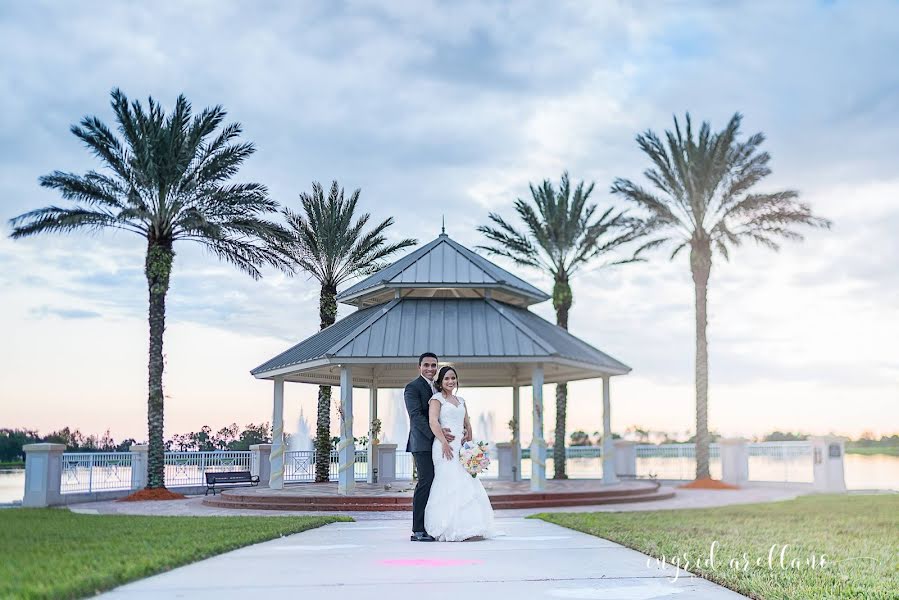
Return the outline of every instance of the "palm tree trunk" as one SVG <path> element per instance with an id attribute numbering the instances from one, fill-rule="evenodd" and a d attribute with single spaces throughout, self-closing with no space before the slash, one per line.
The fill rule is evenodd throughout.
<path id="1" fill-rule="evenodd" d="M 165 452 L 163 437 L 164 425 L 164 401 L 162 381 L 164 367 L 163 348 L 163 337 L 165 326 L 165 300 L 168 289 L 174 255 L 171 242 L 159 244 L 151 241 L 148 245 L 145 268 L 149 294 L 149 329 L 150 335 L 148 373 L 148 457 L 147 489 L 165 488 L 164 470 Z"/>
<path id="2" fill-rule="evenodd" d="M 556 421 L 553 451 L 554 479 L 567 479 L 565 449 L 566 441 L 567 395 L 567 383 L 558 383 L 556 387 Z M 553 291 L 553 304 L 556 311 L 557 325 L 567 330 L 569 313 L 572 303 L 572 294 L 567 276 L 556 276 Z"/>
<path id="3" fill-rule="evenodd" d="M 315 482 L 329 482 L 331 447 L 330 424 L 331 386 L 319 386 L 318 396 L 316 437 L 314 446 L 316 455 L 315 468 Z"/>
<path id="4" fill-rule="evenodd" d="M 708 359 L 707 336 L 707 289 L 712 264 L 710 247 L 693 244 L 691 248 L 690 262 L 695 292 L 696 359 L 695 364 L 696 412 L 696 479 L 710 478 L 709 461 L 708 408 Z"/>
<path id="5" fill-rule="evenodd" d="M 315 449 L 317 458 L 315 465 L 315 482 L 325 482 L 329 481 L 331 446 L 330 421 L 331 397 L 331 386 L 319 386 L 317 412 L 317 419 Z M 336 285 L 328 284 L 322 284 L 320 294 L 320 328 L 325 329 L 334 323 L 336 319 L 337 309 L 336 297 L 337 293 Z"/>

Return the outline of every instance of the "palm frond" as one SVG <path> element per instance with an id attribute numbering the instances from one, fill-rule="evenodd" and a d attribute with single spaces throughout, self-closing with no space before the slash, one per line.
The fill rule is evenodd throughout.
<path id="1" fill-rule="evenodd" d="M 556 279 L 567 279 L 583 265 L 603 255 L 609 255 L 638 238 L 640 229 L 634 221 L 613 207 L 608 207 L 600 213 L 596 204 L 589 202 L 596 184 L 582 181 L 573 186 L 567 171 L 562 174 L 557 188 L 547 178 L 539 185 L 529 184 L 531 203 L 517 198 L 513 208 L 524 225 L 521 231 L 495 212 L 488 215 L 490 224 L 478 226 L 477 230 L 493 243 L 476 246 L 479 250 L 509 259 L 518 265 L 537 269 Z M 635 256 L 624 258 L 614 258 L 603 265 L 610 266 L 635 261 Z"/>
<path id="2" fill-rule="evenodd" d="M 356 214 L 361 191 L 357 189 L 348 197 L 334 180 L 326 196 L 320 183 L 313 182 L 311 193 L 304 192 L 300 194 L 301 213 L 285 208 L 283 212 L 291 240 L 287 247 L 292 263 L 299 269 L 306 272 L 320 282 L 322 286 L 336 287 L 353 278 L 369 274 L 381 268 L 383 260 L 401 250 L 417 244 L 417 240 L 405 239 L 391 243 L 387 241 L 386 230 L 395 222 L 390 217 L 367 230 L 370 217 L 368 213 Z"/>
<path id="3" fill-rule="evenodd" d="M 644 221 L 648 232 L 670 231 L 670 239 L 679 241 L 671 256 L 676 256 L 685 244 L 698 244 L 713 248 L 725 258 L 729 257 L 729 248 L 739 245 L 744 237 L 775 249 L 779 247 L 777 239 L 799 240 L 803 238 L 794 228 L 798 226 L 829 227 L 830 221 L 812 215 L 811 210 L 797 201 L 798 192 L 791 190 L 760 194 L 750 191 L 770 174 L 770 155 L 760 149 L 765 137 L 760 132 L 739 140 L 742 115 L 735 113 L 722 131 L 713 132 L 708 122 L 703 122 L 697 133 L 688 112 L 684 127 L 675 116 L 673 130 L 666 131 L 664 144 L 655 133 L 648 131 L 637 137 L 638 144 L 653 166 L 645 172 L 646 177 L 661 194 L 657 197 L 629 179 L 615 179 L 611 192 L 622 196 L 649 215 Z"/>
<path id="4" fill-rule="evenodd" d="M 80 228 L 97 229 L 112 228 L 135 232 L 147 238 L 148 242 L 169 245 L 179 239 L 197 241 L 209 247 L 217 256 L 234 264 L 254 277 L 258 277 L 262 266 L 267 264 L 283 269 L 287 264 L 279 249 L 287 238 L 286 230 L 264 217 L 278 208 L 263 185 L 251 183 L 230 183 L 242 164 L 255 150 L 251 143 L 236 141 L 241 132 L 239 124 L 226 125 L 216 134 L 226 114 L 221 106 L 209 107 L 193 117 L 191 105 L 183 95 L 178 97 L 171 111 L 166 115 L 159 103 L 150 97 L 146 107 L 137 101 L 131 102 L 118 88 L 111 92 L 111 104 L 116 118 L 118 134 L 96 117 L 87 116 L 70 129 L 103 164 L 103 169 L 89 171 L 84 175 L 56 171 L 40 178 L 41 185 L 58 191 L 64 199 L 77 203 L 75 208 L 49 207 L 21 215 L 12 220 L 14 237 L 54 231 L 65 232 Z"/>
<path id="5" fill-rule="evenodd" d="M 142 233 L 139 228 L 125 221 L 120 221 L 116 217 L 105 212 L 80 208 L 65 208 L 52 206 L 30 211 L 9 220 L 13 230 L 10 235 L 13 239 L 18 239 L 41 233 L 60 232 L 65 233 L 78 229 L 98 230 L 106 228 L 110 228 Z"/>

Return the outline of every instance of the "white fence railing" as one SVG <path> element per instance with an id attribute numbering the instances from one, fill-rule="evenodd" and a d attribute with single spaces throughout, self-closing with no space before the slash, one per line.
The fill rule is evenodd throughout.
<path id="1" fill-rule="evenodd" d="M 128 452 L 106 452 L 102 453 L 64 453 L 62 459 L 61 488 L 62 493 L 73 493 L 106 490 L 122 490 L 131 488 L 131 475 L 132 453 Z"/>
<path id="2" fill-rule="evenodd" d="M 205 485 L 205 471 L 250 471 L 250 451 L 219 451 L 217 452 L 166 452 L 165 457 L 165 482 L 167 487 L 184 487 Z"/>
<path id="3" fill-rule="evenodd" d="M 315 463 L 316 455 L 315 451 L 286 451 L 284 458 L 285 464 L 284 481 L 289 483 L 300 482 L 313 482 L 315 478 Z M 366 481 L 368 473 L 367 450 L 355 450 L 354 476 L 357 481 Z M 329 467 L 329 481 L 337 481 L 339 469 L 339 453 L 333 449 L 330 454 Z"/>
<path id="4" fill-rule="evenodd" d="M 132 478 L 131 469 L 133 454 L 129 452 L 64 453 L 62 458 L 61 493 L 81 493 L 108 490 L 131 490 Z M 749 480 L 756 481 L 809 482 L 813 480 L 810 441 L 747 443 Z M 204 485 L 206 471 L 250 471 L 251 451 L 216 451 L 212 452 L 166 452 L 165 457 L 165 479 L 167 487 L 177 488 Z M 691 444 L 635 445 L 637 477 L 690 480 L 695 476 L 695 446 Z M 568 447 L 565 454 L 569 460 L 567 471 L 572 477 L 602 477 L 601 446 Z M 315 451 L 286 451 L 285 456 L 285 483 L 313 482 L 315 478 Z M 396 476 L 398 480 L 412 480 L 414 468 L 411 452 L 396 452 Z M 368 474 L 367 450 L 356 450 L 354 472 L 357 481 L 366 481 Z M 721 478 L 720 446 L 710 443 L 710 470 L 713 478 Z M 339 462 L 337 451 L 332 451 L 329 460 L 329 479 L 337 481 Z M 523 447 L 522 452 L 521 477 L 530 477 L 529 448 Z M 485 476 L 497 476 L 495 459 Z M 547 464 L 552 466 L 551 449 L 547 449 Z"/>
<path id="5" fill-rule="evenodd" d="M 786 441 L 746 443 L 749 467 L 749 481 L 807 482 L 813 481 L 812 456 L 811 443 L 807 441 Z M 635 448 L 637 476 L 643 478 L 654 477 L 659 479 L 688 480 L 695 478 L 695 444 L 636 444 Z M 566 469 L 570 477 L 602 477 L 602 448 L 598 446 L 566 447 L 566 456 L 570 461 Z M 710 474 L 714 479 L 722 476 L 719 444 L 711 443 L 709 449 Z M 530 449 L 524 446 L 522 453 L 521 475 L 524 479 L 530 477 Z M 552 458 L 552 448 L 547 448 L 547 471 L 551 470 Z"/>
<path id="6" fill-rule="evenodd" d="M 747 444 L 749 479 L 758 481 L 813 482 L 812 447 L 811 441 L 784 441 L 782 442 L 763 442 Z"/>

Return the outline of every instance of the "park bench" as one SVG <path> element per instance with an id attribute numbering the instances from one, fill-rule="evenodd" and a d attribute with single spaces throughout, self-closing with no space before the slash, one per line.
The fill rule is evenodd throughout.
<path id="1" fill-rule="evenodd" d="M 235 487 L 243 485 L 255 486 L 259 484 L 259 477 L 251 475 L 250 471 L 231 471 L 229 472 L 206 472 L 205 474 L 207 489 L 204 495 L 208 495 L 209 491 L 212 491 L 214 495 L 224 487 Z"/>

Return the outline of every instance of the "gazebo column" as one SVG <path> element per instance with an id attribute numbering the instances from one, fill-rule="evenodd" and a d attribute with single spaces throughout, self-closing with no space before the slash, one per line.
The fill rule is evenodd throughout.
<path id="1" fill-rule="evenodd" d="M 272 447 L 270 457 L 270 464 L 269 487 L 273 489 L 282 489 L 284 474 L 284 432 L 283 415 L 284 393 L 284 378 L 276 378 L 274 382 L 272 431 Z"/>
<path id="2" fill-rule="evenodd" d="M 367 483 L 375 483 L 374 473 L 377 466 L 377 449 L 374 442 L 375 437 L 372 432 L 373 424 L 378 417 L 378 393 L 377 380 L 373 377 L 369 398 L 369 423 L 368 434 L 369 438 L 368 447 L 368 464 Z"/>
<path id="3" fill-rule="evenodd" d="M 611 429 L 610 408 L 610 376 L 606 375 L 602 377 L 603 389 L 603 433 L 602 456 L 602 480 L 603 484 L 613 484 L 619 481 L 616 474 L 614 450 L 614 446 Z"/>
<path id="4" fill-rule="evenodd" d="M 533 400 L 533 430 L 531 446 L 531 467 L 530 490 L 535 491 L 544 491 L 546 483 L 545 468 L 546 446 L 543 436 L 543 394 L 544 372 L 542 364 L 534 368 L 532 376 Z"/>
<path id="5" fill-rule="evenodd" d="M 340 373 L 340 401 L 341 439 L 338 445 L 339 464 L 338 477 L 338 494 L 345 495 L 351 494 L 355 486 L 354 466 L 355 460 L 355 450 L 353 436 L 353 406 L 352 373 L 350 366 L 342 366 Z"/>
<path id="6" fill-rule="evenodd" d="M 520 389 L 516 381 L 513 381 L 512 396 L 513 403 L 512 412 L 512 418 L 514 422 L 514 430 L 512 433 L 512 459 L 513 481 L 521 481 L 521 451 L 520 428 Z"/>

